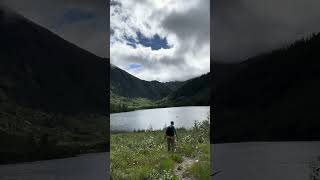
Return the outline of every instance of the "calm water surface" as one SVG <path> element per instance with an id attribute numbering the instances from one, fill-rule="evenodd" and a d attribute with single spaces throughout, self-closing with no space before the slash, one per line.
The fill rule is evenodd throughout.
<path id="1" fill-rule="evenodd" d="M 211 144 L 212 172 L 222 171 L 213 177 L 214 180 L 235 180 L 239 179 L 248 180 L 311 180 L 310 176 L 311 172 L 310 163 L 315 160 L 320 156 L 320 142 L 255 142 L 251 143 L 237 143 L 215 144 Z"/>
<path id="2" fill-rule="evenodd" d="M 112 131 L 124 131 L 143 130 L 152 128 L 153 129 L 161 129 L 170 124 L 170 121 L 174 121 L 176 127 L 181 127 L 190 128 L 194 125 L 195 120 L 200 121 L 206 120 L 210 112 L 210 106 L 190 106 L 188 107 L 182 107 L 162 108 L 142 110 L 132 111 L 133 112 L 115 113 L 110 115 L 111 127 L 110 125 Z"/>
<path id="3" fill-rule="evenodd" d="M 108 163 L 108 159 L 109 153 L 96 153 L 92 154 L 82 155 L 78 157 L 67 158 L 63 159 L 59 159 L 44 161 L 40 161 L 28 163 L 15 164 L 5 165 L 0 165 L 0 180 L 92 180 L 107 180 L 109 172 Z"/>

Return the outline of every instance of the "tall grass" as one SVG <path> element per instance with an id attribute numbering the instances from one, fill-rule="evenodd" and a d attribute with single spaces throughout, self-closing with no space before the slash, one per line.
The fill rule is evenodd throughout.
<path id="1" fill-rule="evenodd" d="M 189 157 L 198 161 L 185 171 L 185 175 L 197 179 L 209 179 L 210 169 L 210 152 L 209 131 L 210 127 L 209 118 L 202 122 L 195 122 L 194 126 L 191 130 L 181 129 L 177 130 L 178 135 L 177 148 L 176 152 L 167 152 L 167 143 L 164 137 L 164 130 L 137 132 L 111 134 L 110 159 L 111 157 L 111 175 L 112 179 L 179 179 L 175 175 L 173 170 L 177 164 L 182 163 L 184 157 Z"/>

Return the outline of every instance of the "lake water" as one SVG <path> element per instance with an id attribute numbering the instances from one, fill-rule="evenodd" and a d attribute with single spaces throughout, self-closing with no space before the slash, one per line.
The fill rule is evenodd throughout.
<path id="1" fill-rule="evenodd" d="M 170 121 L 174 121 L 176 127 L 180 127 L 191 128 L 194 124 L 195 120 L 200 121 L 206 120 L 210 112 L 210 106 L 189 106 L 187 107 L 181 107 L 163 108 L 140 110 L 130 112 L 118 113 L 114 113 L 110 115 L 110 120 L 111 126 L 110 124 L 111 131 L 129 131 L 151 129 L 149 128 L 156 129 L 161 129 L 166 126 L 170 125 Z"/>
<path id="2" fill-rule="evenodd" d="M 0 180 L 87 180 L 91 179 L 96 180 L 107 180 L 109 172 L 108 161 L 109 153 L 97 153 L 91 154 L 83 155 L 76 157 L 43 161 L 32 162 L 28 163 L 15 164 L 5 165 L 0 165 Z"/>
<path id="3" fill-rule="evenodd" d="M 320 142 L 255 142 L 251 143 L 237 143 L 215 144 L 211 145 L 212 172 L 222 171 L 212 178 L 216 180 L 234 180 L 238 179 L 253 180 L 311 180 L 310 175 L 311 173 L 310 162 L 315 161 L 320 155 Z"/>

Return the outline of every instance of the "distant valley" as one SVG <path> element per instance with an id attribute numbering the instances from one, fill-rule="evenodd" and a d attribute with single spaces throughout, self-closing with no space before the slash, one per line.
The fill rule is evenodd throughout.
<path id="1" fill-rule="evenodd" d="M 110 113 L 129 111 L 140 109 L 156 108 L 163 107 L 201 105 L 205 106 L 209 105 L 210 97 L 210 89 L 209 85 L 210 79 L 210 74 L 208 73 L 199 77 L 191 79 L 187 81 L 181 82 L 177 81 L 173 82 L 166 82 L 164 83 L 156 81 L 145 81 L 140 79 L 113 65 L 111 65 L 110 80 L 111 87 L 110 88 Z"/>

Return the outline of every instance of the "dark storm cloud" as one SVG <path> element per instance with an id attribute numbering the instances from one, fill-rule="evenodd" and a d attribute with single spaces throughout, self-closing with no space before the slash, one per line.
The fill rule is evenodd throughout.
<path id="1" fill-rule="evenodd" d="M 233 62 L 246 60 L 246 58 L 284 46 L 296 40 L 306 37 L 315 32 L 320 32 L 320 25 L 319 21 L 320 17 L 320 11 L 318 10 L 320 6 L 320 1 L 316 0 L 307 0 L 303 1 L 299 0 L 229 0 L 216 0 L 211 2 L 211 53 L 215 61 Z"/>
<path id="2" fill-rule="evenodd" d="M 210 11 L 210 6 L 209 8 L 210 0 L 201 0 L 197 6 L 185 12 L 178 12 L 174 11 L 165 18 L 162 23 L 162 26 L 169 31 L 174 32 L 181 40 L 187 42 L 191 40 L 189 39 L 195 39 L 194 43 L 198 46 L 207 45 L 209 42 L 210 30 L 209 26 L 210 18 L 208 15 Z M 184 49 L 188 51 L 189 49 L 185 47 L 188 44 L 186 43 L 184 47 Z M 192 46 L 191 49 L 195 49 Z"/>
<path id="3" fill-rule="evenodd" d="M 56 33 L 63 38 L 101 57 L 109 57 L 109 18 L 108 9 L 109 7 L 107 1 L 101 0 L 30 0 L 26 1 L 16 0 L 1 0 L 2 4 L 40 25 Z"/>

